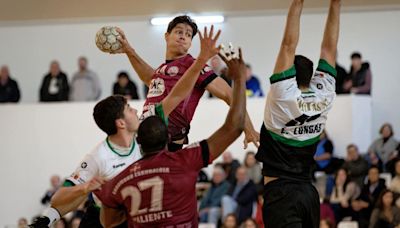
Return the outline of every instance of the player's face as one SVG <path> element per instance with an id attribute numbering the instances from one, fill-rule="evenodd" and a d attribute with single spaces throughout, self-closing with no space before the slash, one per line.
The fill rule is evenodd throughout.
<path id="1" fill-rule="evenodd" d="M 139 119 L 137 114 L 137 110 L 133 108 L 128 104 L 126 104 L 124 111 L 124 120 L 126 124 L 128 132 L 135 133 L 133 132 L 137 132 L 139 125 Z"/>
<path id="2" fill-rule="evenodd" d="M 191 46 L 192 40 L 192 36 L 193 32 L 192 28 L 188 24 L 180 23 L 179 23 L 172 29 L 170 33 L 166 32 L 165 37 L 167 44 L 167 49 L 177 55 L 182 55 L 186 54 Z"/>

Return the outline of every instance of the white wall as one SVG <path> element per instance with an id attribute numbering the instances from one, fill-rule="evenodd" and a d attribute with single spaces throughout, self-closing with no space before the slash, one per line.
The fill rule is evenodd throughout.
<path id="1" fill-rule="evenodd" d="M 96 143 L 105 137 L 96 128 L 91 118 L 91 105 L 84 104 L 58 105 L 38 105 L 29 104 L 38 100 L 38 90 L 43 75 L 48 69 L 49 62 L 53 59 L 58 59 L 70 78 L 75 70 L 77 57 L 83 54 L 89 58 L 89 66 L 99 74 L 102 84 L 104 97 L 110 94 L 112 84 L 118 71 L 127 70 L 134 74 L 126 58 L 120 55 L 112 56 L 99 52 L 94 43 L 94 35 L 101 26 L 110 24 L 122 27 L 126 32 L 129 39 L 136 49 L 151 65 L 156 66 L 163 61 L 165 48 L 163 37 L 164 27 L 151 27 L 147 21 L 108 21 L 73 23 L 42 23 L 27 25 L 0 26 L 0 64 L 9 64 L 12 75 L 20 84 L 24 106 L 0 106 L 0 140 L 2 147 L 0 154 L 0 170 L 3 175 L 3 188 L 1 188 L 0 225 L 14 223 L 18 216 L 31 216 L 39 207 L 37 203 L 47 186 L 49 175 L 56 173 L 63 175 L 69 174 L 83 154 L 90 150 Z M 395 130 L 400 131 L 400 101 L 396 93 L 400 86 L 400 77 L 397 72 L 400 34 L 398 27 L 400 20 L 400 11 L 384 11 L 380 12 L 343 12 L 341 27 L 341 37 L 339 47 L 339 62 L 346 66 L 350 64 L 348 57 L 353 50 L 361 51 L 366 60 L 370 61 L 373 75 L 372 122 L 372 138 L 376 137 L 380 125 L 386 121 L 393 123 Z M 268 16 L 229 17 L 224 25 L 219 25 L 223 30 L 221 41 L 231 41 L 243 47 L 245 59 L 252 64 L 254 73 L 258 74 L 266 90 L 268 86 L 267 78 L 271 73 L 282 35 L 285 15 L 266 15 Z M 325 17 L 323 13 L 303 15 L 301 37 L 298 52 L 317 61 Z M 225 114 L 222 110 L 220 115 L 198 111 L 193 122 L 193 128 L 204 134 L 214 131 L 218 124 L 203 126 L 211 120 L 222 122 Z M 261 125 L 263 106 L 249 103 L 249 109 L 257 126 Z M 213 110 L 209 107 L 226 107 L 213 100 L 209 106 L 202 104 L 199 109 Z M 192 52 L 195 56 L 198 52 L 198 41 L 195 37 Z M 198 139 L 193 130 L 191 136 L 193 140 Z M 232 146 L 238 149 L 242 145 L 238 142 Z"/>

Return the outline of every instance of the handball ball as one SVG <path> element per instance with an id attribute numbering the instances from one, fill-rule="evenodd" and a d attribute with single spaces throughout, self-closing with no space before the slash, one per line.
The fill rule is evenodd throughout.
<path id="1" fill-rule="evenodd" d="M 96 34 L 96 38 L 95 39 L 96 45 L 101 51 L 109 53 L 115 51 L 116 51 L 121 48 L 121 44 L 118 40 L 117 38 L 121 36 L 120 35 L 116 29 L 116 27 L 110 26 L 105 26 L 100 29 Z"/>

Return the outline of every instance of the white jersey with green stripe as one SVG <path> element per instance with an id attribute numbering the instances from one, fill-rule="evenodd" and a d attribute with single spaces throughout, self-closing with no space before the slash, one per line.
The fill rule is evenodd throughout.
<path id="1" fill-rule="evenodd" d="M 120 152 L 113 148 L 111 144 L 107 138 L 94 148 L 91 152 L 87 154 L 81 162 L 76 169 L 67 180 L 71 182 L 75 185 L 86 183 L 96 176 L 102 177 L 106 180 L 110 180 L 121 172 L 127 167 L 138 160 L 142 157 L 140 151 L 139 146 L 134 139 L 130 150 L 125 153 Z"/>
<path id="2" fill-rule="evenodd" d="M 283 72 L 270 76 L 271 87 L 266 102 L 264 117 L 264 123 L 261 129 L 260 136 L 260 144 L 256 157 L 257 160 L 263 163 L 263 176 L 277 177 L 295 180 L 309 181 L 311 177 L 311 166 L 315 162 L 313 158 L 320 135 L 325 127 L 328 112 L 331 108 L 335 97 L 335 82 L 336 70 L 324 60 L 320 60 L 316 71 L 310 82 L 309 91 L 303 93 L 298 87 L 296 79 L 296 70 L 294 66 Z"/>
<path id="3" fill-rule="evenodd" d="M 271 134 L 274 139 L 288 145 L 295 146 L 304 146 L 312 144 L 318 141 L 321 133 L 325 126 L 328 112 L 331 108 L 336 95 L 335 90 L 335 80 L 336 70 L 324 60 L 320 60 L 316 71 L 310 82 L 309 91 L 303 92 L 299 89 L 296 80 L 296 71 L 294 66 L 287 70 L 279 74 L 275 74 L 270 78 L 271 86 L 266 103 L 264 117 L 264 123 L 266 128 Z"/>

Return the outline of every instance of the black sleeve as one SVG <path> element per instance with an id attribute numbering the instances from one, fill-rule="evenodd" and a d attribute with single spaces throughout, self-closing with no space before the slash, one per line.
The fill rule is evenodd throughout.
<path id="1" fill-rule="evenodd" d="M 210 154 L 208 144 L 206 140 L 204 140 L 200 142 L 201 150 L 202 150 L 203 166 L 206 167 L 207 167 L 209 163 L 210 159 Z"/>
<path id="2" fill-rule="evenodd" d="M 13 81 L 13 90 L 11 96 L 11 102 L 18 102 L 20 99 L 20 91 L 18 85 L 19 84 L 15 81 Z"/>
<path id="3" fill-rule="evenodd" d="M 333 145 L 331 141 L 329 140 L 327 140 L 324 145 L 324 152 L 329 152 L 327 153 L 333 154 Z"/>
<path id="4" fill-rule="evenodd" d="M 42 81 L 41 87 L 40 90 L 40 100 L 41 102 L 45 101 L 46 91 L 46 86 L 47 82 L 46 84 L 47 80 L 46 82 L 47 77 L 45 76 Z"/>
<path id="5" fill-rule="evenodd" d="M 201 84 L 201 86 L 200 84 L 201 88 L 205 89 L 208 85 L 210 83 L 216 78 L 219 77 L 214 73 L 212 74 L 205 79 Z"/>
<path id="6" fill-rule="evenodd" d="M 139 96 L 137 92 L 137 88 L 136 84 L 132 81 L 130 81 L 131 87 L 131 93 L 132 99 L 137 100 L 139 99 Z"/>
<path id="7" fill-rule="evenodd" d="M 66 74 L 62 73 L 62 90 L 61 99 L 64 101 L 68 101 L 69 93 L 69 88 L 68 79 Z"/>

